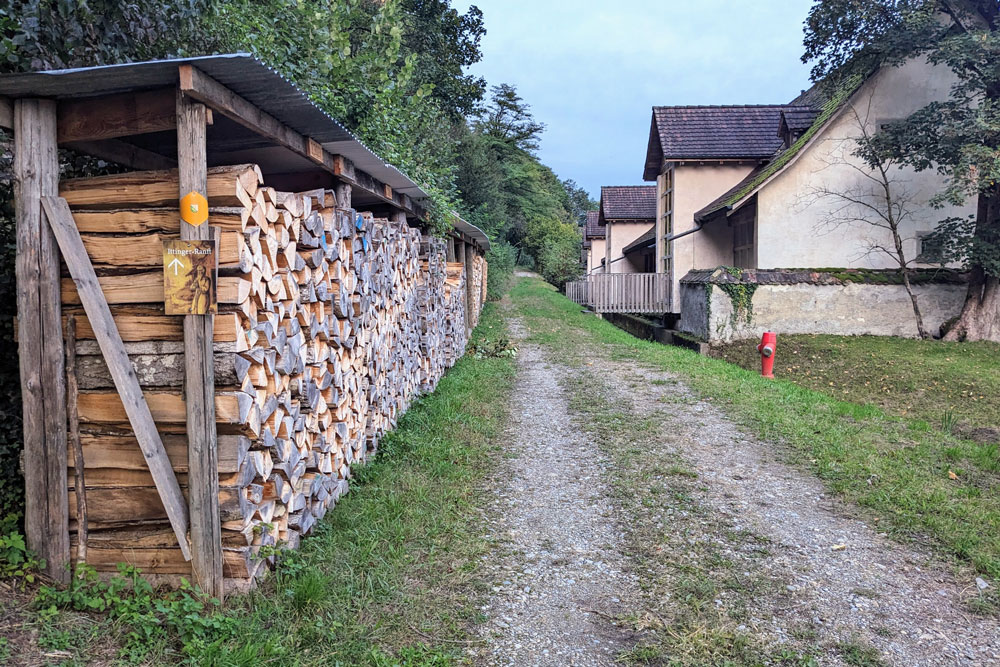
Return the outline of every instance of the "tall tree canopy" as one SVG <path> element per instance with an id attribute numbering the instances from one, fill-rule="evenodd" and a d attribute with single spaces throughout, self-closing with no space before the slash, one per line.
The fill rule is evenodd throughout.
<path id="1" fill-rule="evenodd" d="M 878 144 L 885 154 L 917 169 L 936 169 L 943 177 L 944 185 L 937 201 L 959 203 L 972 196 L 979 202 L 974 220 L 944 219 L 937 229 L 955 259 L 968 263 L 971 279 L 962 313 L 945 337 L 955 340 L 970 339 L 1000 340 L 1000 34 L 1000 3 L 993 0 L 818 0 L 807 18 L 804 61 L 813 61 L 813 78 L 834 84 L 854 75 L 866 76 L 879 66 L 896 66 L 910 58 L 925 57 L 934 64 L 951 67 L 957 77 L 948 99 L 930 104 L 882 132 Z"/>

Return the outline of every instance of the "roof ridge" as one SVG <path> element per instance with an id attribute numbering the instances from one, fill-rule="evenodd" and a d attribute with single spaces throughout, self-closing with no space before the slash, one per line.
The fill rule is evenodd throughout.
<path id="1" fill-rule="evenodd" d="M 737 104 L 715 105 L 652 105 L 653 110 L 660 109 L 733 109 L 756 108 L 769 108 L 773 109 L 782 108 L 814 108 L 810 105 L 806 104 L 777 103 L 773 104 Z"/>

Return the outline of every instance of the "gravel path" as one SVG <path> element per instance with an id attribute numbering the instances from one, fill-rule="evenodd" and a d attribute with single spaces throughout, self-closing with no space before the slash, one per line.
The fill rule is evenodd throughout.
<path id="1" fill-rule="evenodd" d="M 964 602 L 977 591 L 975 577 L 943 562 L 921 547 L 892 541 L 856 517 L 854 508 L 828 495 L 816 477 L 783 461 L 780 447 L 748 436 L 711 403 L 696 398 L 675 375 L 608 357 L 595 345 L 584 368 L 573 369 L 558 362 L 559 354 L 526 342 L 523 323 L 509 320 L 512 336 L 519 341 L 519 373 L 504 464 L 493 486 L 495 495 L 490 512 L 496 549 L 486 565 L 494 580 L 491 599 L 482 609 L 486 620 L 480 627 L 483 643 L 469 647 L 469 659 L 484 665 L 607 665 L 645 639 L 628 631 L 622 619 L 635 618 L 669 600 L 646 600 L 638 578 L 660 576 L 630 560 L 622 515 L 608 483 L 615 471 L 596 440 L 583 432 L 583 417 L 568 410 L 569 380 L 585 377 L 607 386 L 603 392 L 616 408 L 660 425 L 652 435 L 650 455 L 665 462 L 681 462 L 696 473 L 695 500 L 713 519 L 684 524 L 684 544 L 726 542 L 716 533 L 742 530 L 768 538 L 770 556 L 753 565 L 759 571 L 743 573 L 772 583 L 759 591 L 739 629 L 760 638 L 766 645 L 799 644 L 806 626 L 820 665 L 877 665 L 845 655 L 843 645 L 874 646 L 884 664 L 898 666 L 1000 665 L 1000 625 L 998 619 L 973 615 Z M 653 506 L 634 518 L 671 530 L 671 511 Z"/>
<path id="2" fill-rule="evenodd" d="M 519 349 L 519 372 L 509 432 L 508 458 L 494 486 L 496 494 L 491 513 L 495 520 L 492 537 L 497 541 L 497 555 L 488 566 L 494 576 L 493 597 L 483 611 L 488 620 L 480 627 L 486 644 L 469 649 L 470 657 L 482 665 L 611 665 L 620 652 L 631 647 L 630 635 L 609 620 L 631 609 L 630 600 L 636 587 L 633 576 L 624 572 L 625 556 L 619 551 L 622 538 L 604 480 L 608 465 L 593 442 L 574 428 L 558 379 L 567 369 L 546 362 L 538 346 L 521 343 Z M 514 338 L 523 339 L 525 330 L 516 320 L 509 323 Z"/>
<path id="3" fill-rule="evenodd" d="M 879 650 L 884 661 L 892 665 L 1000 665 L 1000 627 L 996 619 L 973 615 L 964 608 L 963 600 L 976 592 L 976 581 L 968 573 L 961 575 L 917 547 L 895 543 L 851 515 L 853 509 L 827 495 L 821 483 L 812 475 L 782 462 L 775 446 L 747 436 L 710 403 L 695 399 L 676 376 L 627 363 L 596 362 L 593 371 L 607 380 L 620 401 L 641 415 L 664 414 L 664 436 L 659 446 L 664 457 L 681 456 L 697 472 L 701 491 L 699 499 L 736 528 L 744 527 L 773 539 L 774 558 L 765 565 L 768 577 L 788 583 L 783 603 L 772 608 L 773 617 L 750 619 L 749 628 L 780 642 L 791 626 L 810 622 L 822 639 L 846 642 L 859 637 Z"/>

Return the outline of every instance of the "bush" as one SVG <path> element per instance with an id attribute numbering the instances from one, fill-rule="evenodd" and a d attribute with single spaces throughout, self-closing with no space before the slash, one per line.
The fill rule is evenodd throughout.
<path id="1" fill-rule="evenodd" d="M 533 230 L 536 235 L 538 270 L 546 281 L 560 288 L 568 281 L 577 278 L 581 273 L 581 247 L 582 239 L 577 227 L 569 223 L 554 221 L 547 221 L 534 226 Z"/>
<path id="2" fill-rule="evenodd" d="M 505 241 L 494 241 L 486 256 L 488 264 L 487 283 L 487 301 L 497 301 L 501 299 L 506 291 L 515 266 L 516 254 L 515 248 Z"/>
<path id="3" fill-rule="evenodd" d="M 578 277 L 581 272 L 581 264 L 580 260 L 581 254 L 579 239 L 567 238 L 555 238 L 548 242 L 542 252 L 541 258 L 542 276 L 548 282 L 562 289 L 565 283 Z"/>

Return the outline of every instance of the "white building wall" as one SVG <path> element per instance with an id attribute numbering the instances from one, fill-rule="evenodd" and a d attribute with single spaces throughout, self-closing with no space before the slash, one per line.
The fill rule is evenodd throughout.
<path id="1" fill-rule="evenodd" d="M 606 247 L 606 239 L 602 238 L 596 238 L 591 240 L 591 246 L 588 252 L 588 258 L 587 273 L 597 273 L 603 271 L 601 264 L 602 259 L 605 257 Z"/>
<path id="2" fill-rule="evenodd" d="M 833 267 L 888 268 L 897 266 L 890 257 L 871 248 L 877 245 L 892 248 L 890 233 L 861 222 L 837 224 L 837 220 L 856 209 L 836 213 L 845 204 L 842 198 L 821 194 L 822 190 L 861 195 L 869 203 L 879 204 L 878 185 L 856 170 L 864 163 L 852 155 L 854 138 L 859 135 L 859 117 L 872 132 L 887 121 L 900 120 L 932 101 L 947 99 L 954 77 L 949 69 L 914 60 L 901 67 L 883 69 L 863 85 L 839 114 L 789 166 L 761 189 L 758 195 L 757 251 L 759 268 L 812 268 Z M 912 258 L 918 254 L 918 236 L 931 231 L 941 219 L 951 216 L 967 216 L 976 212 L 974 200 L 962 207 L 931 208 L 928 202 L 944 185 L 943 178 L 932 169 L 919 173 L 908 168 L 893 170 L 894 190 L 906 202 L 909 215 L 901 224 L 905 253 Z"/>
<path id="3" fill-rule="evenodd" d="M 751 171 L 754 165 L 749 163 L 731 163 L 707 162 L 677 164 L 674 169 L 673 234 L 678 234 L 694 227 L 694 214 L 738 183 Z M 717 229 L 710 233 L 698 232 L 673 242 L 673 297 L 674 311 L 679 313 L 680 305 L 679 281 L 691 270 L 697 268 L 711 268 L 721 264 L 732 265 L 731 240 L 718 238 L 720 233 L 724 235 L 728 228 L 721 232 Z M 657 182 L 658 194 L 657 236 L 662 239 L 664 234 L 663 197 L 664 179 L 661 175 Z M 657 271 L 663 272 L 663 243 L 657 243 Z"/>
<path id="4" fill-rule="evenodd" d="M 650 222 L 629 222 L 612 220 L 607 222 L 606 229 L 606 271 L 610 273 L 629 273 L 642 272 L 642 265 L 637 266 L 628 258 L 623 258 L 622 250 L 628 245 L 647 232 L 652 226 Z"/>

